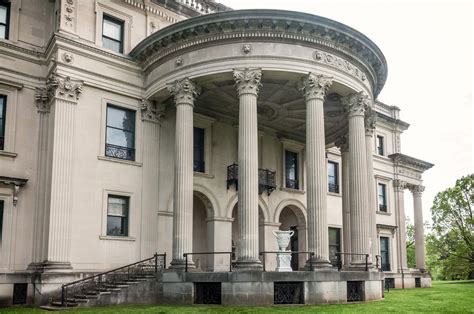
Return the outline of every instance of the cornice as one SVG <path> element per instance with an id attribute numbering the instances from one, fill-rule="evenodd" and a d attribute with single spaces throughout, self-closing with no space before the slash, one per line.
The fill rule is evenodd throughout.
<path id="1" fill-rule="evenodd" d="M 428 162 L 406 155 L 400 153 L 397 153 L 387 156 L 392 159 L 396 166 L 397 165 L 408 166 L 413 168 L 423 173 L 425 171 L 433 167 L 435 165 Z"/>
<path id="2" fill-rule="evenodd" d="M 409 128 L 410 124 L 399 119 L 396 119 L 392 117 L 386 115 L 380 112 L 376 111 L 375 111 L 377 118 L 377 120 L 382 121 L 388 122 L 389 124 L 398 125 L 402 130 L 403 131 L 407 130 Z"/>
<path id="3" fill-rule="evenodd" d="M 247 41 L 267 39 L 275 41 L 298 43 L 316 48 L 325 47 L 325 50 L 333 50 L 344 56 L 348 61 L 358 60 L 362 63 L 374 87 L 375 96 L 379 93 L 385 82 L 387 74 L 387 67 L 385 58 L 379 48 L 363 34 L 341 23 L 325 18 L 305 13 L 276 10 L 236 10 L 200 16 L 176 23 L 156 32 L 141 42 L 131 51 L 130 55 L 141 63 L 145 70 L 156 62 L 168 55 L 186 48 L 218 41 L 246 39 Z"/>

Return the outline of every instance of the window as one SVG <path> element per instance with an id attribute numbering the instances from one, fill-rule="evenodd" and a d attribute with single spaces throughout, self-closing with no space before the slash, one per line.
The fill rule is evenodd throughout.
<path id="1" fill-rule="evenodd" d="M 4 207 L 4 201 L 2 200 L 0 200 L 0 246 L 2 241 L 3 227 L 3 223 Z"/>
<path id="2" fill-rule="evenodd" d="M 384 137 L 379 135 L 377 135 L 376 140 L 376 144 L 377 154 L 381 156 L 384 156 Z"/>
<path id="3" fill-rule="evenodd" d="M 4 150 L 5 138 L 5 133 L 6 127 L 5 129 L 6 115 L 6 96 L 2 95 L 0 95 L 0 150 Z"/>
<path id="4" fill-rule="evenodd" d="M 340 252 L 340 244 L 341 246 L 340 239 L 340 229 L 338 228 L 329 228 L 329 257 L 330 261 L 333 266 L 337 266 L 337 259 L 336 252 Z"/>
<path id="5" fill-rule="evenodd" d="M 330 161 L 328 161 L 328 166 L 327 164 L 328 172 L 328 191 L 334 193 L 339 193 L 338 171 L 338 163 Z"/>
<path id="6" fill-rule="evenodd" d="M 205 129 L 195 127 L 194 130 L 194 154 L 193 165 L 194 171 L 199 172 L 205 172 L 205 168 L 204 149 L 205 149 L 204 142 Z"/>
<path id="7" fill-rule="evenodd" d="M 390 263 L 389 241 L 389 237 L 380 237 L 380 254 L 382 259 L 381 266 L 383 271 L 389 271 L 391 270 Z"/>
<path id="8" fill-rule="evenodd" d="M 108 195 L 107 212 L 107 236 L 128 236 L 128 225 L 129 207 L 129 203 L 130 198 L 128 197 L 112 195 Z"/>
<path id="9" fill-rule="evenodd" d="M 298 176 L 298 154 L 294 152 L 285 150 L 285 172 L 286 178 L 285 187 L 293 189 L 299 189 Z"/>
<path id="10" fill-rule="evenodd" d="M 107 105 L 106 132 L 106 140 L 105 155 L 111 157 L 128 160 L 135 160 L 135 111 L 124 109 L 110 105 Z"/>
<path id="11" fill-rule="evenodd" d="M 123 53 L 123 39 L 124 31 L 123 33 L 124 26 L 124 22 L 109 16 L 105 15 L 103 17 L 103 30 L 102 37 L 103 47 L 114 51 L 118 53 Z"/>
<path id="12" fill-rule="evenodd" d="M 9 38 L 9 28 L 10 8 L 10 3 L 0 0 L 0 38 L 7 39 Z"/>
<path id="13" fill-rule="evenodd" d="M 386 189 L 386 185 L 381 183 L 378 183 L 378 197 L 379 211 L 383 212 L 387 212 L 387 206 Z"/>

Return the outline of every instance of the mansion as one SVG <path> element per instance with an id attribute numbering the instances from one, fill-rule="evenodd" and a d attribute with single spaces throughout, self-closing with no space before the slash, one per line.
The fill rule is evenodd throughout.
<path id="1" fill-rule="evenodd" d="M 364 294 L 361 300 L 382 299 L 384 285 L 399 288 L 429 287 L 432 281 L 425 269 L 422 205 L 422 174 L 434 165 L 401 153 L 401 135 L 410 125 L 401 119 L 399 108 L 377 100 L 387 78 L 387 63 L 381 50 L 367 36 L 339 22 L 306 13 L 274 10 L 234 10 L 211 0 L 0 0 L 0 305 L 44 303 L 64 284 L 165 253 L 158 299 L 191 304 L 201 281 L 218 282 L 223 304 L 245 303 L 256 304 L 271 302 L 278 282 L 304 283 L 304 304 L 345 302 L 352 288 Z M 414 199 L 416 269 L 407 267 L 404 197 Z M 276 230 L 293 230 L 288 250 L 292 251 L 291 272 L 276 273 Z"/>

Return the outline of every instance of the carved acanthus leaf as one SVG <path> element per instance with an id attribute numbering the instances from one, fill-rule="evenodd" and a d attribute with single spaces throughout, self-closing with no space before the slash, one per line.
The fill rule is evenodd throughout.
<path id="1" fill-rule="evenodd" d="M 335 145 L 339 148 L 341 152 L 348 152 L 349 148 L 348 138 L 347 135 L 342 135 L 335 143 Z"/>
<path id="2" fill-rule="evenodd" d="M 425 186 L 419 185 L 411 185 L 407 187 L 409 188 L 409 189 L 415 197 L 416 196 L 421 197 L 423 192 L 424 192 L 425 188 Z"/>
<path id="3" fill-rule="evenodd" d="M 187 104 L 194 105 L 194 100 L 199 96 L 200 92 L 200 87 L 194 83 L 188 78 L 183 78 L 185 79 L 175 81 L 175 82 L 168 85 L 168 91 L 174 96 L 174 100 L 176 105 L 181 104 Z"/>
<path id="4" fill-rule="evenodd" d="M 368 106 L 366 109 L 365 114 L 365 128 L 366 134 L 368 134 L 372 135 L 375 129 L 377 120 L 377 114 L 373 111 L 372 107 Z"/>
<path id="5" fill-rule="evenodd" d="M 151 122 L 156 123 L 160 123 L 165 114 L 165 106 L 163 105 L 158 105 L 154 102 L 146 99 L 142 99 L 141 102 L 141 114 L 142 120 L 150 121 Z"/>
<path id="6" fill-rule="evenodd" d="M 350 118 L 350 116 L 359 115 L 365 115 L 365 112 L 368 107 L 370 107 L 370 100 L 368 96 L 362 92 L 357 93 L 353 94 L 343 97 L 341 100 L 345 112 Z"/>
<path id="7" fill-rule="evenodd" d="M 306 100 L 313 99 L 315 98 L 324 100 L 327 92 L 332 83 L 333 78 L 329 77 L 319 74 L 309 73 L 307 76 L 303 77 L 298 87 L 300 91 L 302 91 L 304 95 Z"/>
<path id="8" fill-rule="evenodd" d="M 233 77 L 235 82 L 235 87 L 239 96 L 243 94 L 249 94 L 247 93 L 258 95 L 259 90 L 262 85 L 261 82 L 262 77 L 262 73 L 261 69 L 252 69 L 247 68 L 243 69 L 234 69 L 233 73 Z"/>
<path id="9" fill-rule="evenodd" d="M 407 188 L 407 182 L 406 182 L 402 180 L 396 179 L 394 180 L 393 181 L 393 185 L 396 191 L 402 191 Z"/>

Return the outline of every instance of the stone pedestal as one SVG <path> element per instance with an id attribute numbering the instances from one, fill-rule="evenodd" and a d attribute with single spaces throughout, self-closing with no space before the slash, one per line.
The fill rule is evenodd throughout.
<path id="1" fill-rule="evenodd" d="M 290 252 L 278 252 L 276 255 L 277 266 L 275 270 L 275 271 L 280 272 L 290 272 L 292 271 L 291 264 L 291 257 L 292 257 Z"/>

